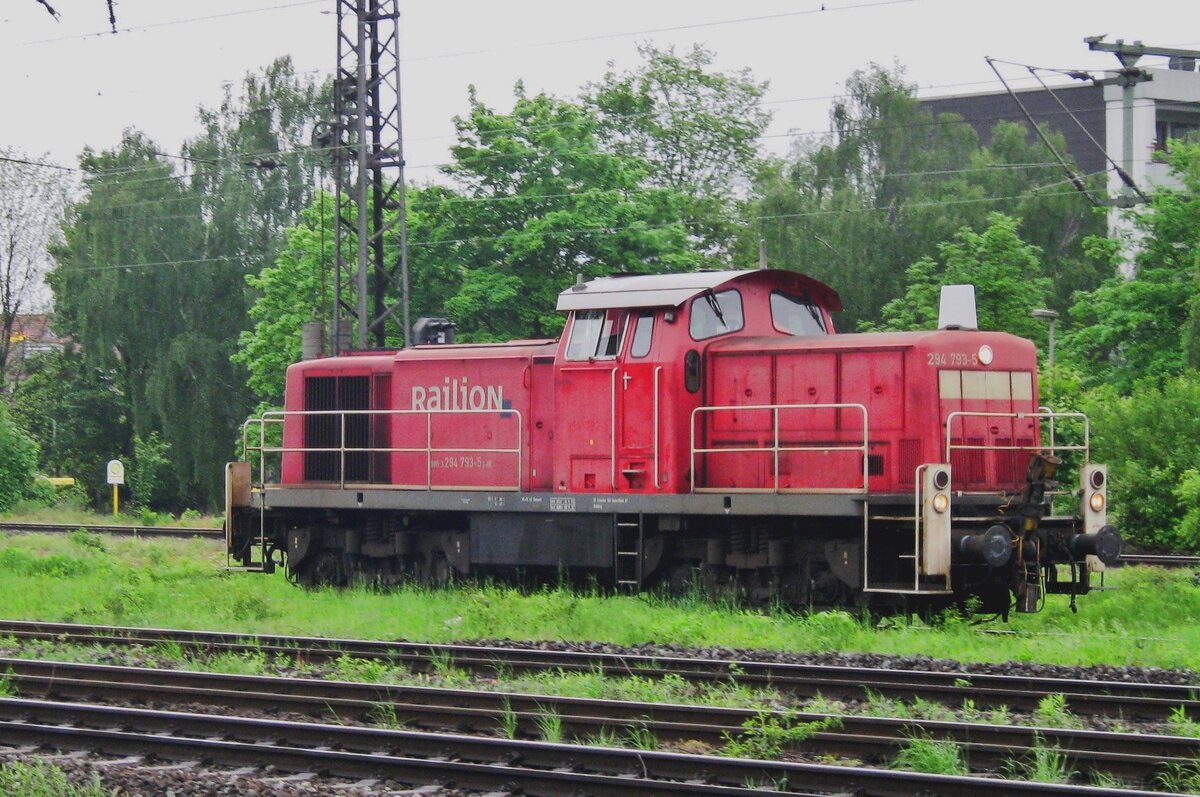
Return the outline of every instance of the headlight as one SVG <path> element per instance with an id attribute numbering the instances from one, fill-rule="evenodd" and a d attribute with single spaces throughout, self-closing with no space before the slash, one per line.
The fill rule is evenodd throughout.
<path id="1" fill-rule="evenodd" d="M 1103 493 L 1097 492 L 1090 495 L 1088 502 L 1090 509 L 1095 512 L 1099 512 L 1103 510 L 1105 506 L 1105 497 Z"/>
<path id="2" fill-rule="evenodd" d="M 931 504 L 933 509 L 939 513 L 945 513 L 949 507 L 949 497 L 944 493 L 938 493 L 933 496 Z"/>

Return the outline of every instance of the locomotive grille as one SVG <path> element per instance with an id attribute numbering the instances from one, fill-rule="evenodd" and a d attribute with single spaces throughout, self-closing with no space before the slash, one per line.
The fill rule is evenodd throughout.
<path id="1" fill-rule="evenodd" d="M 370 408 L 370 380 L 368 376 L 340 377 L 311 377 L 305 380 L 305 408 L 309 411 L 345 411 L 344 417 L 339 415 L 305 415 L 305 449 L 336 449 L 328 451 L 306 451 L 305 456 L 305 481 L 341 481 L 344 477 L 341 471 L 343 460 L 345 464 L 344 481 L 363 482 L 369 480 L 370 468 L 369 454 L 365 451 L 347 451 L 343 454 L 339 449 L 365 449 L 371 446 L 371 424 L 369 415 L 345 412 L 349 410 L 365 410 Z M 345 440 L 341 439 L 344 422 Z"/>

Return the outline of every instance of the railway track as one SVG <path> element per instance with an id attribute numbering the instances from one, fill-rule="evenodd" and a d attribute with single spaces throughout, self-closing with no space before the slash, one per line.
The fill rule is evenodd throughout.
<path id="1" fill-rule="evenodd" d="M 947 797 L 987 797 L 991 795 L 1090 795 L 1094 797 L 1147 797 L 1158 792 L 1056 785 L 974 777 L 944 776 L 875 768 L 741 759 L 463 735 L 297 722 L 11 698 L 0 699 L 0 744 L 37 745 L 62 750 L 96 750 L 115 755 L 149 755 L 170 760 L 207 760 L 229 765 L 269 766 L 289 772 L 321 772 L 344 778 L 382 777 L 408 783 L 451 783 L 460 788 L 484 790 L 519 788 L 522 794 L 555 797 L 562 795 L 749 795 L 765 789 L 796 794 L 854 794 L 863 797 L 907 797 L 932 793 Z"/>
<path id="2" fill-rule="evenodd" d="M 1126 565 L 1149 565 L 1172 568 L 1200 567 L 1200 556 L 1160 554 L 1134 554 L 1126 555 L 1122 554 L 1120 563 Z"/>
<path id="3" fill-rule="evenodd" d="M 649 703 L 320 680 L 222 674 L 0 658 L 0 670 L 22 698 L 207 706 L 317 717 L 325 721 L 385 721 L 416 729 L 493 735 L 503 729 L 511 736 L 536 739 L 548 717 L 553 717 L 565 738 L 701 743 L 716 751 L 730 740 L 754 735 L 748 721 L 782 729 L 806 726 L 814 731 L 788 746 L 790 751 L 814 755 L 834 755 L 871 764 L 886 764 L 915 733 L 955 743 L 973 772 L 998 771 L 1015 760 L 1029 760 L 1047 746 L 1060 750 L 1072 770 L 1088 775 L 1103 774 L 1131 783 L 1148 783 L 1167 766 L 1189 767 L 1200 754 L 1200 739 L 1171 736 L 858 716 L 831 717 L 827 715 L 704 706 Z"/>
<path id="4" fill-rule="evenodd" d="M 874 695 L 910 701 L 920 698 L 959 707 L 968 697 L 979 707 L 1003 707 L 1030 712 L 1048 695 L 1063 695 L 1067 709 L 1081 715 L 1119 717 L 1133 721 L 1163 721 L 1177 711 L 1200 722 L 1200 686 L 991 674 L 971 672 L 936 672 L 742 660 L 701 659 L 672 656 L 495 647 L 478 645 L 441 644 L 259 635 L 0 620 L 0 637 L 61 643 L 158 646 L 166 643 L 184 650 L 261 654 L 310 661 L 333 660 L 343 656 L 386 662 L 418 672 L 434 672 L 449 666 L 492 678 L 502 674 L 556 671 L 653 678 L 676 676 L 693 682 L 730 683 L 770 688 L 798 696 L 864 701 Z"/>
<path id="5" fill-rule="evenodd" d="M 57 524 L 22 522 L 2 522 L 0 526 L 0 532 L 13 534 L 32 533 L 70 533 L 81 529 L 93 533 L 117 536 L 172 538 L 187 539 L 193 537 L 216 538 L 224 538 L 224 532 L 221 528 L 201 527 L 180 527 L 154 526 Z"/>

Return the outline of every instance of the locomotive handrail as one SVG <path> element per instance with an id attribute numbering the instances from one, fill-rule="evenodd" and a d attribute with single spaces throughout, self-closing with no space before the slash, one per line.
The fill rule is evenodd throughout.
<path id="1" fill-rule="evenodd" d="M 1084 451 L 1084 464 L 1090 461 L 1090 424 L 1086 414 L 1079 412 L 1054 412 L 1043 407 L 1039 412 L 1020 412 L 1010 413 L 998 412 L 954 411 L 947 414 L 945 423 L 946 437 L 946 461 L 950 461 L 950 454 L 954 450 L 1026 450 L 1031 447 L 1027 445 L 973 445 L 952 443 L 952 422 L 958 417 L 984 417 L 1005 418 L 1013 420 L 1023 420 L 1027 419 L 1046 420 L 1050 422 L 1051 436 L 1049 446 L 1042 446 L 1039 441 L 1038 448 L 1046 450 L 1048 454 L 1055 455 L 1055 451 Z M 1058 445 L 1054 439 L 1055 422 L 1061 419 L 1072 419 L 1081 420 L 1083 424 L 1083 443 Z"/>
<path id="2" fill-rule="evenodd" d="M 867 410 L 865 405 L 856 403 L 831 403 L 827 404 L 780 404 L 700 406 L 692 411 L 690 422 L 690 489 L 692 493 L 721 492 L 761 493 L 765 492 L 784 493 L 804 493 L 809 492 L 861 494 L 867 491 L 869 475 L 868 468 L 869 439 Z M 780 452 L 800 452 L 804 451 L 821 451 L 825 452 L 850 451 L 861 452 L 862 481 L 860 487 L 839 488 L 819 487 L 802 487 L 780 488 Z M 862 443 L 858 445 L 834 445 L 780 446 L 779 410 L 821 411 L 819 410 L 858 409 L 862 418 Z M 703 412 L 739 411 L 772 410 L 773 445 L 769 448 L 758 446 L 753 447 L 735 446 L 715 448 L 698 448 L 696 439 L 697 419 Z M 773 462 L 773 486 L 769 488 L 741 488 L 697 486 L 697 455 L 732 453 L 763 453 L 772 452 Z"/>
<path id="3" fill-rule="evenodd" d="M 261 417 L 247 420 L 243 426 L 243 447 L 246 454 L 257 451 L 259 455 L 259 472 L 260 484 L 265 486 L 266 460 L 268 455 L 319 453 L 339 453 L 339 486 L 344 489 L 346 485 L 346 454 L 425 454 L 426 478 L 424 484 L 400 484 L 391 482 L 375 485 L 379 488 L 441 490 L 486 489 L 492 491 L 520 491 L 523 472 L 523 418 L 519 410 L 512 408 L 491 408 L 486 409 L 411 410 L 407 409 L 366 410 L 345 410 L 265 411 Z M 433 447 L 433 416 L 464 415 L 488 415 L 515 416 L 517 422 L 515 447 L 508 448 L 452 446 L 448 447 Z M 513 486 L 493 485 L 480 486 L 464 485 L 433 485 L 434 455 L 451 453 L 482 454 L 507 454 L 516 456 L 516 482 Z M 425 416 L 425 431 L 426 443 L 425 447 L 346 447 L 346 416 L 407 416 L 411 415 Z M 270 446 L 266 445 L 266 429 L 268 425 L 282 425 L 288 416 L 300 417 L 327 416 L 340 418 L 340 446 L 310 446 Z M 258 446 L 250 445 L 251 425 L 259 428 Z"/>
<path id="4" fill-rule="evenodd" d="M 1083 464 L 1090 463 L 1090 423 L 1086 414 L 1079 412 L 1055 412 L 1046 407 L 1040 407 L 1038 412 L 1007 412 L 954 411 L 947 414 L 945 423 L 946 441 L 946 461 L 950 463 L 953 451 L 1028 451 L 1035 448 L 1029 445 L 1005 445 L 989 444 L 975 445 L 963 443 L 952 444 L 953 421 L 959 418 L 972 417 L 981 417 L 1004 418 L 1012 420 L 1045 420 L 1049 422 L 1049 445 L 1042 445 L 1041 439 L 1037 441 L 1036 450 L 1055 456 L 1064 452 L 1078 451 L 1083 453 Z M 1083 431 L 1083 442 L 1079 444 L 1059 444 L 1055 438 L 1057 420 L 1073 420 L 1082 421 Z M 1047 496 L 1054 496 L 1071 494 L 1069 489 L 1048 491 Z"/>

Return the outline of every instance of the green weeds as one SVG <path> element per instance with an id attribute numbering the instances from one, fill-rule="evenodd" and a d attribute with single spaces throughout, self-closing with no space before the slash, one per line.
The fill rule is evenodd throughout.
<path id="1" fill-rule="evenodd" d="M 1057 784 L 1067 784 L 1077 773 L 1069 768 L 1067 756 L 1055 745 L 1047 745 L 1041 735 L 1035 735 L 1034 744 L 1027 755 L 1022 758 L 1010 760 L 1004 767 L 1007 775 L 1012 779 Z"/>
<path id="2" fill-rule="evenodd" d="M 1200 738 L 1200 723 L 1190 718 L 1184 706 L 1177 706 L 1171 713 L 1168 719 L 1167 726 L 1169 733 L 1173 735 L 1194 738 Z"/>
<path id="3" fill-rule="evenodd" d="M 1045 696 L 1039 702 L 1033 713 L 1034 724 L 1040 727 L 1064 729 L 1081 729 L 1085 726 L 1081 719 L 1074 714 L 1067 708 L 1065 695 L 1060 693 L 1054 693 Z"/>
<path id="4" fill-rule="evenodd" d="M 103 788 L 99 776 L 93 773 L 89 782 L 82 785 L 72 783 L 63 770 L 42 762 L 13 762 L 0 765 L 0 793 L 8 797 L 115 797 L 117 791 Z"/>
<path id="5" fill-rule="evenodd" d="M 1155 785 L 1164 790 L 1173 793 L 1200 794 L 1200 761 L 1183 763 L 1173 762 L 1167 764 L 1164 769 L 1155 779 Z"/>
<path id="6" fill-rule="evenodd" d="M 893 768 L 932 774 L 955 775 L 968 775 L 970 772 L 959 745 L 951 741 L 935 740 L 926 736 L 912 736 L 903 743 L 892 762 Z"/>
<path id="7" fill-rule="evenodd" d="M 564 742 L 563 720 L 562 716 L 552 709 L 540 706 L 535 721 L 541 739 L 546 742 L 559 743 Z"/>
<path id="8" fill-rule="evenodd" d="M 797 722 L 797 712 L 778 713 L 763 711 L 743 722 L 743 731 L 736 736 L 724 733 L 724 745 L 720 754 L 731 757 L 770 760 L 778 759 L 785 748 L 808 739 L 820 731 L 841 726 L 841 720 L 836 717 L 827 717 L 818 721 Z"/>

